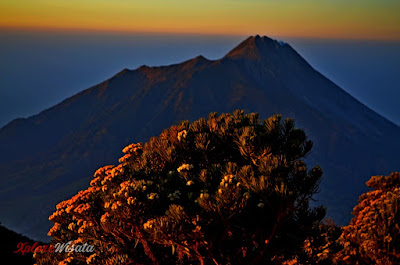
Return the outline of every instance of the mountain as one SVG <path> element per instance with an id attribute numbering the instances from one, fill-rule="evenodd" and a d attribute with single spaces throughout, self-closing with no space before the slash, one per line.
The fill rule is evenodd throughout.
<path id="1" fill-rule="evenodd" d="M 178 64 L 159 67 L 143 66 L 135 70 L 125 69 L 108 80 L 81 92 L 55 106 L 29 118 L 14 120 L 0 130 L 0 218 L 8 227 L 37 239 L 46 240 L 45 236 L 51 224 L 46 218 L 55 210 L 55 204 L 74 195 L 77 191 L 86 188 L 93 173 L 98 167 L 108 164 L 116 164 L 123 147 L 132 142 L 145 141 L 181 120 L 192 120 L 205 116 L 210 112 L 231 112 L 236 109 L 243 109 L 247 112 L 258 112 L 264 118 L 277 113 L 294 118 L 298 127 L 303 128 L 314 143 L 314 148 L 307 161 L 311 165 L 319 164 L 325 171 L 318 202 L 328 206 L 328 214 L 341 225 L 349 220 L 352 207 L 356 204 L 358 196 L 365 191 L 364 184 L 372 175 L 381 174 L 387 175 L 391 172 L 399 169 L 400 128 L 365 106 L 314 69 L 288 44 L 265 37 L 255 36 L 245 40 L 220 60 L 209 60 L 201 56 Z"/>
<path id="2" fill-rule="evenodd" d="M 0 224 L 0 252 L 2 264 L 25 265 L 30 265 L 34 264 L 33 254 L 29 252 L 22 255 L 21 252 L 13 253 L 19 249 L 18 244 L 22 242 L 22 244 L 26 243 L 26 245 L 33 246 L 35 242 L 32 240 L 15 232 L 8 229 Z M 39 246 L 44 244 L 39 242 Z"/>

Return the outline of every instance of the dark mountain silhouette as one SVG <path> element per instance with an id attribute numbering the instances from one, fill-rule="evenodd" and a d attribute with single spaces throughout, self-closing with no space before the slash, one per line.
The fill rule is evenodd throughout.
<path id="1" fill-rule="evenodd" d="M 312 68 L 290 45 L 264 37 L 257 36 L 248 38 L 221 59 L 212 61 L 200 56 L 182 63 L 160 67 L 143 66 L 135 70 L 125 69 L 113 77 L 66 100 L 55 106 L 27 119 L 14 120 L 0 130 L 0 219 L 10 228 L 35 238 L 43 239 L 50 225 L 46 218 L 54 211 L 56 203 L 71 196 L 81 189 L 87 187 L 93 172 L 100 166 L 116 163 L 123 147 L 132 142 L 145 141 L 181 119 L 193 120 L 206 115 L 211 111 L 230 112 L 236 109 L 243 109 L 247 112 L 259 112 L 265 118 L 272 114 L 281 113 L 286 117 L 294 117 L 298 127 L 304 128 L 310 139 L 314 141 L 314 148 L 308 159 L 309 165 L 320 164 L 324 171 L 324 178 L 318 200 L 328 207 L 328 214 L 341 224 L 349 220 L 352 207 L 363 190 L 365 181 L 375 174 L 386 174 L 399 169 L 400 128 L 371 110 Z"/>
<path id="2" fill-rule="evenodd" d="M 15 232 L 8 229 L 0 224 L 0 252 L 2 264 L 25 265 L 30 265 L 34 264 L 33 253 L 29 252 L 23 254 L 22 256 L 21 252 L 13 253 L 19 249 L 18 244 L 21 243 L 26 243 L 26 245 L 33 246 L 35 242 L 32 240 Z M 38 245 L 44 245 L 40 241 Z"/>

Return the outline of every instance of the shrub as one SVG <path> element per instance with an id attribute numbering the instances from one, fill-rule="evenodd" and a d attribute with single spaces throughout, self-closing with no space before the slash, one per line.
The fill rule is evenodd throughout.
<path id="1" fill-rule="evenodd" d="M 261 122 L 257 113 L 245 114 L 241 111 L 236 111 L 232 114 L 221 114 L 211 113 L 207 119 L 200 119 L 191 123 L 187 121 L 163 131 L 160 136 L 151 138 L 146 144 L 131 144 L 123 149 L 124 155 L 117 166 L 105 166 L 96 171 L 88 189 L 80 192 L 72 198 L 57 205 L 57 211 L 49 218 L 55 224 L 49 232 L 54 242 L 85 242 L 95 246 L 95 253 L 72 253 L 61 255 L 37 254 L 37 264 L 51 264 L 59 262 L 77 264 L 254 264 L 262 263 L 282 264 L 296 258 L 303 250 L 304 241 L 325 214 L 323 207 L 310 209 L 309 201 L 318 188 L 322 173 L 318 166 L 308 170 L 303 158 L 308 154 L 312 147 L 303 130 L 294 127 L 294 121 L 290 119 L 282 120 L 280 115 L 275 115 Z"/>
<path id="2" fill-rule="evenodd" d="M 398 171 L 387 176 L 374 176 L 366 183 L 368 187 L 374 188 L 373 190 L 359 196 L 359 203 L 354 207 L 353 218 L 348 226 L 343 228 L 343 232 L 339 240 L 343 248 L 337 255 L 336 260 L 341 264 L 368 264 L 389 265 L 400 264 L 400 231 L 399 227 L 400 221 L 400 175 Z"/>

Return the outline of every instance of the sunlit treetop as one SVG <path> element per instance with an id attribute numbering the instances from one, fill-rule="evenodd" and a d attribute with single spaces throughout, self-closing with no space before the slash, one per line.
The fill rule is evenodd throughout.
<path id="1" fill-rule="evenodd" d="M 191 123 L 187 121 L 164 130 L 158 137 L 154 137 L 144 144 L 139 143 L 129 145 L 123 149 L 124 155 L 117 166 L 105 166 L 96 171 L 88 189 L 59 204 L 50 219 L 55 224 L 49 232 L 55 242 L 85 242 L 95 246 L 95 253 L 74 253 L 63 255 L 37 254 L 38 264 L 53 264 L 57 262 L 84 264 L 170 264 L 185 262 L 193 264 L 263 264 L 268 261 L 272 264 L 287 264 L 304 256 L 303 242 L 325 215 L 323 207 L 309 208 L 309 201 L 318 188 L 322 173 L 319 167 L 308 169 L 303 159 L 313 147 L 303 130 L 295 128 L 293 120 L 289 119 L 283 120 L 279 114 L 262 121 L 256 113 L 246 114 L 237 110 L 233 114 L 221 114 L 211 113 L 207 119 L 200 119 Z"/>

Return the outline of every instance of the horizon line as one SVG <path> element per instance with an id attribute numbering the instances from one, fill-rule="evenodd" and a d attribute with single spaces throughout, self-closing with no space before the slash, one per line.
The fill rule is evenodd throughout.
<path id="1" fill-rule="evenodd" d="M 194 36 L 225 37 L 239 37 L 246 38 L 250 36 L 257 36 L 255 35 L 266 36 L 272 38 L 304 39 L 327 40 L 359 41 L 384 42 L 388 42 L 395 43 L 400 42 L 400 38 L 375 38 L 370 36 L 360 37 L 338 36 L 318 36 L 303 34 L 289 35 L 281 34 L 283 35 L 276 34 L 256 33 L 252 32 L 232 34 L 232 33 L 203 32 L 187 31 L 180 31 L 142 30 L 112 29 L 85 28 L 67 27 L 33 27 L 27 26 L 23 27 L 17 26 L 0 26 L 0 32 L 26 32 L 55 33 L 74 33 L 81 34 L 79 33 L 100 34 L 111 34 L 122 35 L 131 34 L 154 35 L 162 35 L 160 36 L 169 35 Z"/>

